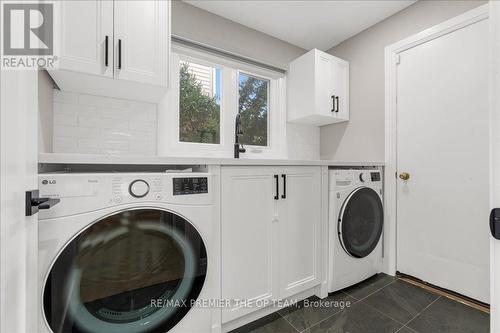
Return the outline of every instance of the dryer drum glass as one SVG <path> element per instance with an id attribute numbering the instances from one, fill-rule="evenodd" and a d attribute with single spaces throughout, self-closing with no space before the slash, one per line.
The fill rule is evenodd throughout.
<path id="1" fill-rule="evenodd" d="M 94 223 L 69 242 L 55 261 L 46 281 L 43 296 L 45 317 L 53 332 L 119 333 L 167 332 L 179 322 L 189 311 L 191 302 L 196 300 L 201 291 L 207 271 L 207 256 L 205 247 L 200 235 L 188 221 L 173 213 L 157 209 L 135 209 L 120 212 L 102 219 Z"/>
<path id="2" fill-rule="evenodd" d="M 364 187 L 355 190 L 346 200 L 339 219 L 339 235 L 340 241 L 345 251 L 350 255 L 357 258 L 362 258 L 368 256 L 376 247 L 382 234 L 384 217 L 382 201 L 377 192 L 370 188 Z"/>

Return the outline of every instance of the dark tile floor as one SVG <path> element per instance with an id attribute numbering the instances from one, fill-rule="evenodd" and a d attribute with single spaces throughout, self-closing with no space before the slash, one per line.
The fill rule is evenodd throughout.
<path id="1" fill-rule="evenodd" d="M 384 274 L 379 274 L 354 286 L 332 294 L 322 300 L 314 296 L 291 307 L 280 310 L 270 315 L 235 330 L 231 333 L 300 333 L 388 333 L 392 332 L 409 333 L 489 333 L 489 315 L 485 313 L 449 299 L 430 292 L 398 279 Z"/>

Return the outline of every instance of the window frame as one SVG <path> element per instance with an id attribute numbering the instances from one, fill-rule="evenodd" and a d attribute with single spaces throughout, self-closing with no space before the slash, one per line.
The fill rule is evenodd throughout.
<path id="1" fill-rule="evenodd" d="M 259 67 L 181 45 L 173 45 L 172 50 L 170 68 L 171 72 L 169 90 L 164 100 L 160 103 L 158 111 L 158 150 L 161 155 L 199 157 L 233 157 L 234 149 L 234 121 L 239 108 L 239 72 L 255 77 L 269 80 L 268 107 L 268 131 L 267 146 L 244 145 L 248 152 L 240 155 L 240 158 L 283 158 L 286 154 L 286 74 L 280 73 Z M 182 142 L 179 135 L 179 72 L 181 60 L 214 67 L 221 69 L 221 99 L 220 122 L 220 144 L 210 143 Z"/>

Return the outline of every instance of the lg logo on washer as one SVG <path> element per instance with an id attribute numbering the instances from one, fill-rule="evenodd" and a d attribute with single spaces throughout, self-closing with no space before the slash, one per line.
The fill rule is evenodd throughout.
<path id="1" fill-rule="evenodd" d="M 45 179 L 41 181 L 42 185 L 46 185 L 50 184 L 51 185 L 56 184 L 56 180 L 47 180 Z"/>

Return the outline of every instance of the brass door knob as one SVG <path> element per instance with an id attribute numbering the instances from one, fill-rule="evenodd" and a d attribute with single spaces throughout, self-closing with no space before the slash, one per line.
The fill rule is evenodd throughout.
<path id="1" fill-rule="evenodd" d="M 405 181 L 409 179 L 410 178 L 410 174 L 406 172 L 403 172 L 399 174 L 399 178 Z"/>

